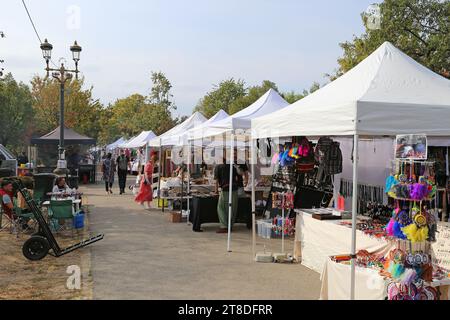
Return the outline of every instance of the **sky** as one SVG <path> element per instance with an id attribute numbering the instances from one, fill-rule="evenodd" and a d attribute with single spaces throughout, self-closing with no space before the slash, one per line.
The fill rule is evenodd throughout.
<path id="1" fill-rule="evenodd" d="M 178 109 L 173 116 L 189 115 L 200 99 L 217 84 L 228 78 L 243 79 L 248 86 L 260 84 L 264 80 L 274 81 L 282 92 L 291 91 L 301 92 L 310 88 L 313 82 L 326 83 L 325 74 L 333 72 L 337 67 L 337 58 L 343 54 L 339 44 L 365 32 L 360 15 L 376 0 L 310 0 L 127 0 L 25 0 L 41 39 L 47 38 L 54 47 L 52 59 L 56 64 L 63 57 L 70 68 L 74 66 L 69 48 L 76 39 L 82 48 L 80 67 L 87 86 L 93 86 L 94 97 L 107 104 L 134 93 L 149 94 L 151 86 L 150 71 L 162 71 L 173 85 L 172 92 Z M 36 35 L 29 20 L 21 0 L 1 0 L 0 13 L 0 30 L 7 36 L 0 40 L 0 57 L 5 60 L 4 67 L 6 72 L 11 72 L 16 79 L 28 83 L 35 74 L 45 75 L 45 65 Z"/>

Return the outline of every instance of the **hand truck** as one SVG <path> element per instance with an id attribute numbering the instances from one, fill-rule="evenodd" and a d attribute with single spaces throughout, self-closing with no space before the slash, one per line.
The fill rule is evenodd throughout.
<path id="1" fill-rule="evenodd" d="M 20 192 L 31 210 L 39 226 L 39 231 L 24 243 L 22 250 L 23 253 L 26 258 L 32 261 L 37 261 L 42 259 L 49 254 L 55 257 L 60 257 L 76 250 L 87 246 L 103 239 L 105 235 L 101 234 L 76 244 L 64 249 L 60 248 L 45 219 L 40 208 L 37 205 L 35 201 L 31 196 L 27 189 L 23 185 L 22 181 L 18 180 L 12 180 L 14 188 Z M 50 248 L 54 253 L 49 253 Z"/>

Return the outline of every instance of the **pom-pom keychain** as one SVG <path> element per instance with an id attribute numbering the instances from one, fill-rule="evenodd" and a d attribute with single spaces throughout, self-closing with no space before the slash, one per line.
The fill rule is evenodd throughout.
<path id="1" fill-rule="evenodd" d="M 400 278 L 405 271 L 405 269 L 403 265 L 402 264 L 391 261 L 389 268 L 389 272 L 394 279 L 400 279 Z"/>
<path id="2" fill-rule="evenodd" d="M 398 184 L 399 182 L 395 177 L 391 175 L 386 179 L 386 183 L 385 188 L 387 189 L 385 189 L 387 193 L 391 191 L 394 185 Z"/>
<path id="3" fill-rule="evenodd" d="M 410 269 L 406 269 L 403 274 L 399 277 L 400 283 L 404 285 L 409 285 L 416 279 L 417 275 L 417 273 L 415 269 L 409 268 Z"/>
<path id="4" fill-rule="evenodd" d="M 413 243 L 422 242 L 428 239 L 428 228 L 427 226 L 420 228 L 414 223 L 411 224 L 401 229 L 402 230 L 404 235 L 406 235 L 407 239 L 411 241 Z"/>
<path id="5" fill-rule="evenodd" d="M 422 200 L 427 198 L 430 192 L 428 185 L 419 183 L 415 183 L 411 186 L 410 195 L 411 199 L 418 200 Z"/>
<path id="6" fill-rule="evenodd" d="M 402 227 L 398 221 L 395 221 L 392 227 L 393 232 L 393 236 L 400 239 L 406 239 L 406 235 L 402 232 Z"/>
<path id="7" fill-rule="evenodd" d="M 391 218 L 389 222 L 386 227 L 386 232 L 388 235 L 393 237 L 394 236 L 394 232 L 393 227 L 395 222 L 396 222 L 394 218 Z"/>
<path id="8" fill-rule="evenodd" d="M 278 163 L 279 159 L 279 155 L 280 155 L 279 153 L 275 153 L 271 161 L 272 164 L 275 165 Z"/>

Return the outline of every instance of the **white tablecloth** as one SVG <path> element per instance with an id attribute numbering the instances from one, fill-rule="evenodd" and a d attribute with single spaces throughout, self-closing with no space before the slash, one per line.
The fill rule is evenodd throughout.
<path id="1" fill-rule="evenodd" d="M 336 263 L 330 259 L 327 259 L 321 276 L 322 284 L 320 299 L 323 300 L 349 300 L 351 283 L 350 278 L 351 270 L 351 266 L 346 264 Z M 377 270 L 357 267 L 355 274 L 355 300 L 381 300 L 385 299 L 387 288 L 387 282 L 379 275 Z"/>
<path id="2" fill-rule="evenodd" d="M 351 266 L 349 265 L 335 262 L 328 258 L 321 276 L 322 284 L 320 298 L 322 300 L 350 300 L 350 280 Z M 389 281 L 380 276 L 377 270 L 357 267 L 355 275 L 355 300 L 382 300 L 386 298 Z M 449 293 L 450 279 L 445 279 L 440 281 L 438 280 L 433 281 L 432 286 L 438 287 L 441 294 L 440 300 L 449 300 Z"/>
<path id="3" fill-rule="evenodd" d="M 341 220 L 319 220 L 313 219 L 311 214 L 300 210 L 297 214 L 296 225 L 296 241 L 301 241 L 301 260 L 303 265 L 320 273 L 324 270 L 324 266 L 330 256 L 336 255 L 349 254 L 351 250 L 352 228 L 338 224 Z M 358 250 L 365 249 L 372 252 L 386 251 L 390 245 L 387 241 L 369 236 L 358 230 L 356 246 Z"/>

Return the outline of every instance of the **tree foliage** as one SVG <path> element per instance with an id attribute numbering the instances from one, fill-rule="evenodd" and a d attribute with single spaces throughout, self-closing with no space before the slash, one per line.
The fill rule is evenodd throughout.
<path id="1" fill-rule="evenodd" d="M 137 94 L 133 94 L 125 98 L 119 99 L 113 104 L 108 106 L 103 112 L 103 116 L 101 120 L 102 126 L 102 130 L 100 134 L 100 141 L 103 143 L 108 143 L 122 136 L 130 138 L 144 131 L 152 130 L 156 135 L 160 135 L 170 129 L 177 123 L 177 119 L 172 119 L 171 111 L 176 109 L 175 103 L 172 100 L 173 97 L 170 91 L 172 87 L 171 83 L 162 72 L 152 72 L 151 78 L 152 80 L 152 87 L 148 96 Z"/>
<path id="2" fill-rule="evenodd" d="M 12 75 L 9 73 L 5 75 L 5 77 L 0 79 L 0 144 L 10 146 L 14 149 L 16 147 L 25 145 L 27 142 L 27 127 L 29 123 L 33 118 L 32 99 L 30 90 L 28 86 L 21 82 L 17 83 Z"/>
<path id="3" fill-rule="evenodd" d="M 261 85 L 257 86 L 253 86 L 247 89 L 245 95 L 236 99 L 235 101 L 230 104 L 229 109 L 229 113 L 232 114 L 236 113 L 246 108 L 255 102 L 271 89 L 278 91 L 278 89 L 275 83 L 267 80 L 264 80 Z"/>
<path id="4" fill-rule="evenodd" d="M 213 86 L 213 90 L 207 93 L 200 101 L 196 107 L 194 111 L 198 111 L 202 113 L 205 117 L 210 118 L 222 109 L 226 112 L 230 114 L 230 105 L 234 102 L 239 98 L 244 97 L 246 93 L 245 82 L 241 79 L 236 80 L 232 78 L 223 81 L 218 84 Z"/>
<path id="5" fill-rule="evenodd" d="M 340 44 L 344 52 L 342 57 L 338 59 L 339 67 L 335 75 L 331 77 L 333 79 L 348 71 L 377 49 L 383 42 L 389 41 L 412 58 L 434 71 L 450 79 L 450 0 L 386 0 L 380 5 L 381 15 L 381 23 L 379 29 L 368 28 L 366 22 L 369 17 L 363 13 L 362 18 L 366 26 L 366 32 L 359 37 L 355 36 L 352 41 L 348 41 Z"/>
<path id="6" fill-rule="evenodd" d="M 100 130 L 100 122 L 102 110 L 102 106 L 98 100 L 93 99 L 92 92 L 93 88 L 83 89 L 84 79 L 79 80 L 70 80 L 65 83 L 65 106 L 64 113 L 66 126 L 73 129 L 81 134 L 89 136 L 96 139 Z M 54 79 L 46 79 L 35 75 L 31 82 L 32 87 L 33 107 L 35 118 L 33 123 L 34 133 L 38 135 L 46 134 L 59 126 L 60 102 L 60 83 Z"/>

